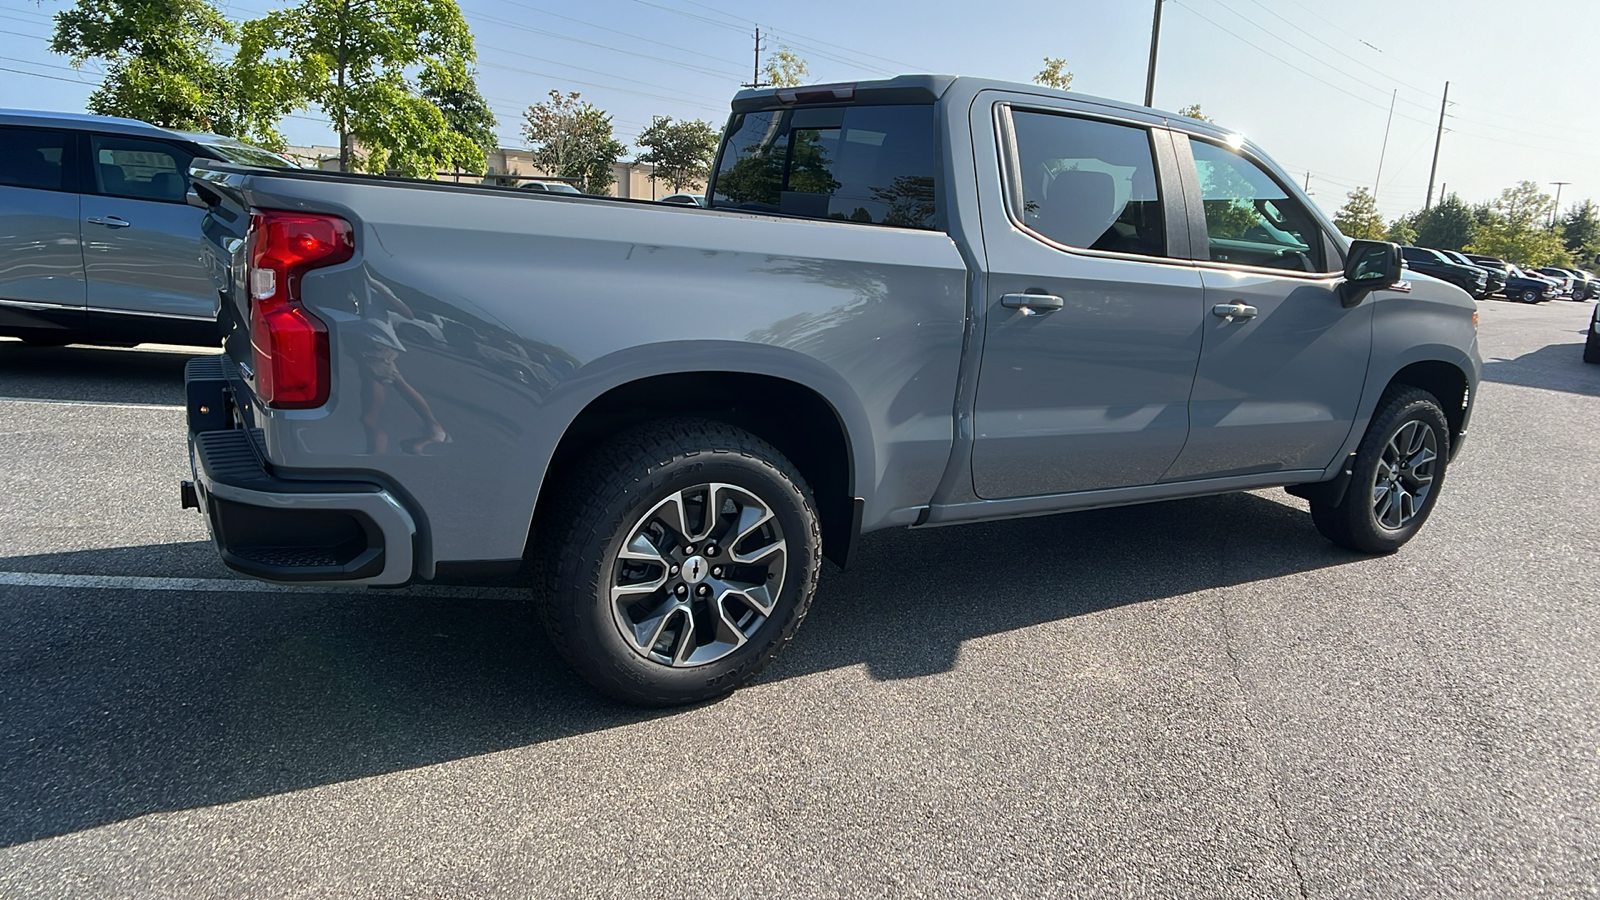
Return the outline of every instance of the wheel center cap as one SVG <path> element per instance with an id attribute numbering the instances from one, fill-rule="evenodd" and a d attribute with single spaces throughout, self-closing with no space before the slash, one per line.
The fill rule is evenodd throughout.
<path id="1" fill-rule="evenodd" d="M 686 559 L 681 568 L 681 572 L 685 582 L 692 585 L 696 585 L 703 581 L 709 572 L 709 565 L 704 557 L 697 555 Z"/>

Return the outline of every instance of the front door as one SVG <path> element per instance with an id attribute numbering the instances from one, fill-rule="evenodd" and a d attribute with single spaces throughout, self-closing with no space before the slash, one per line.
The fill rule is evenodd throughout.
<path id="1" fill-rule="evenodd" d="M 129 314 L 195 320 L 216 319 L 218 295 L 203 262 L 201 232 L 202 211 L 185 203 L 188 153 L 164 142 L 110 135 L 90 135 L 90 158 L 95 192 L 85 193 L 82 203 L 84 255 L 89 313 Z"/>
<path id="2" fill-rule="evenodd" d="M 1363 390 L 1372 343 L 1372 303 L 1345 310 L 1338 295 L 1342 264 L 1307 206 L 1264 167 L 1229 147 L 1195 138 L 1188 142 L 1179 170 L 1199 194 L 1205 217 L 1194 225 L 1204 232 L 1193 244 L 1202 263 L 1206 308 L 1204 340 L 1190 407 L 1191 430 L 1184 451 L 1163 480 L 1174 481 L 1292 470 L 1320 470 L 1331 464 L 1349 434 Z"/>
<path id="3" fill-rule="evenodd" d="M 1167 131 L 1140 122 L 1089 117 L 1020 105 L 1000 110 L 997 127 L 1008 129 L 1006 189 L 997 178 L 979 181 L 988 271 L 988 306 L 974 420 L 972 468 L 975 493 L 984 500 L 1155 484 L 1180 453 L 1189 430 L 1187 406 L 1201 344 L 1203 288 L 1197 268 L 1184 259 L 1188 240 L 1180 203 L 1164 202 L 1157 174 L 1157 148 L 1170 163 L 1171 141 Z"/>

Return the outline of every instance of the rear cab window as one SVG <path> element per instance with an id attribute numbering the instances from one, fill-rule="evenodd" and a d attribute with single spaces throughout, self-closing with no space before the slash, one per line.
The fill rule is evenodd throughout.
<path id="1" fill-rule="evenodd" d="M 939 230 L 938 157 L 933 105 L 805 106 L 738 113 L 731 119 L 708 194 L 710 207 L 917 229 Z"/>
<path id="2" fill-rule="evenodd" d="M 67 162 L 72 139 L 67 132 L 56 130 L 0 126 L 0 186 L 59 191 L 72 189 L 69 183 L 70 168 Z"/>
<path id="3" fill-rule="evenodd" d="M 91 138 L 91 156 L 98 193 L 109 196 L 177 203 L 184 203 L 190 155 L 167 143 L 119 136 L 95 134 Z"/>

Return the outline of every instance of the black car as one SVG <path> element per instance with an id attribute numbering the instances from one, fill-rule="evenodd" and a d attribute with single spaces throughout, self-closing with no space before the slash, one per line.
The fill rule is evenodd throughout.
<path id="1" fill-rule="evenodd" d="M 1487 272 L 1475 265 L 1463 265 L 1449 260 L 1434 250 L 1406 245 L 1402 250 L 1404 265 L 1413 270 L 1447 282 L 1460 288 L 1477 300 L 1488 296 L 1487 283 Z"/>
<path id="2" fill-rule="evenodd" d="M 1475 262 L 1458 251 L 1434 248 L 1436 252 L 1443 256 L 1448 260 L 1459 264 L 1481 269 L 1487 273 L 1486 296 L 1493 296 L 1503 291 L 1509 274 L 1504 268 Z"/>

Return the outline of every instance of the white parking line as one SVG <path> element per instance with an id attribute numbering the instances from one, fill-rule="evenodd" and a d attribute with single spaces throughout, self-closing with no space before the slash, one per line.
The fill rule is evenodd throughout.
<path id="1" fill-rule="evenodd" d="M 239 579 L 183 578 L 12 572 L 0 571 L 0 586 L 38 587 L 76 589 L 180 592 L 261 593 L 352 593 L 369 591 L 363 587 L 284 585 Z M 372 589 L 372 593 L 400 596 L 457 599 L 518 599 L 528 597 L 527 592 L 514 589 L 439 585 L 422 585 L 399 589 Z"/>
<path id="2" fill-rule="evenodd" d="M 165 404 L 123 403 L 60 399 L 31 398 L 0 396 L 0 402 L 70 405 L 76 405 L 100 407 L 132 409 L 170 410 L 185 410 L 185 405 Z"/>

